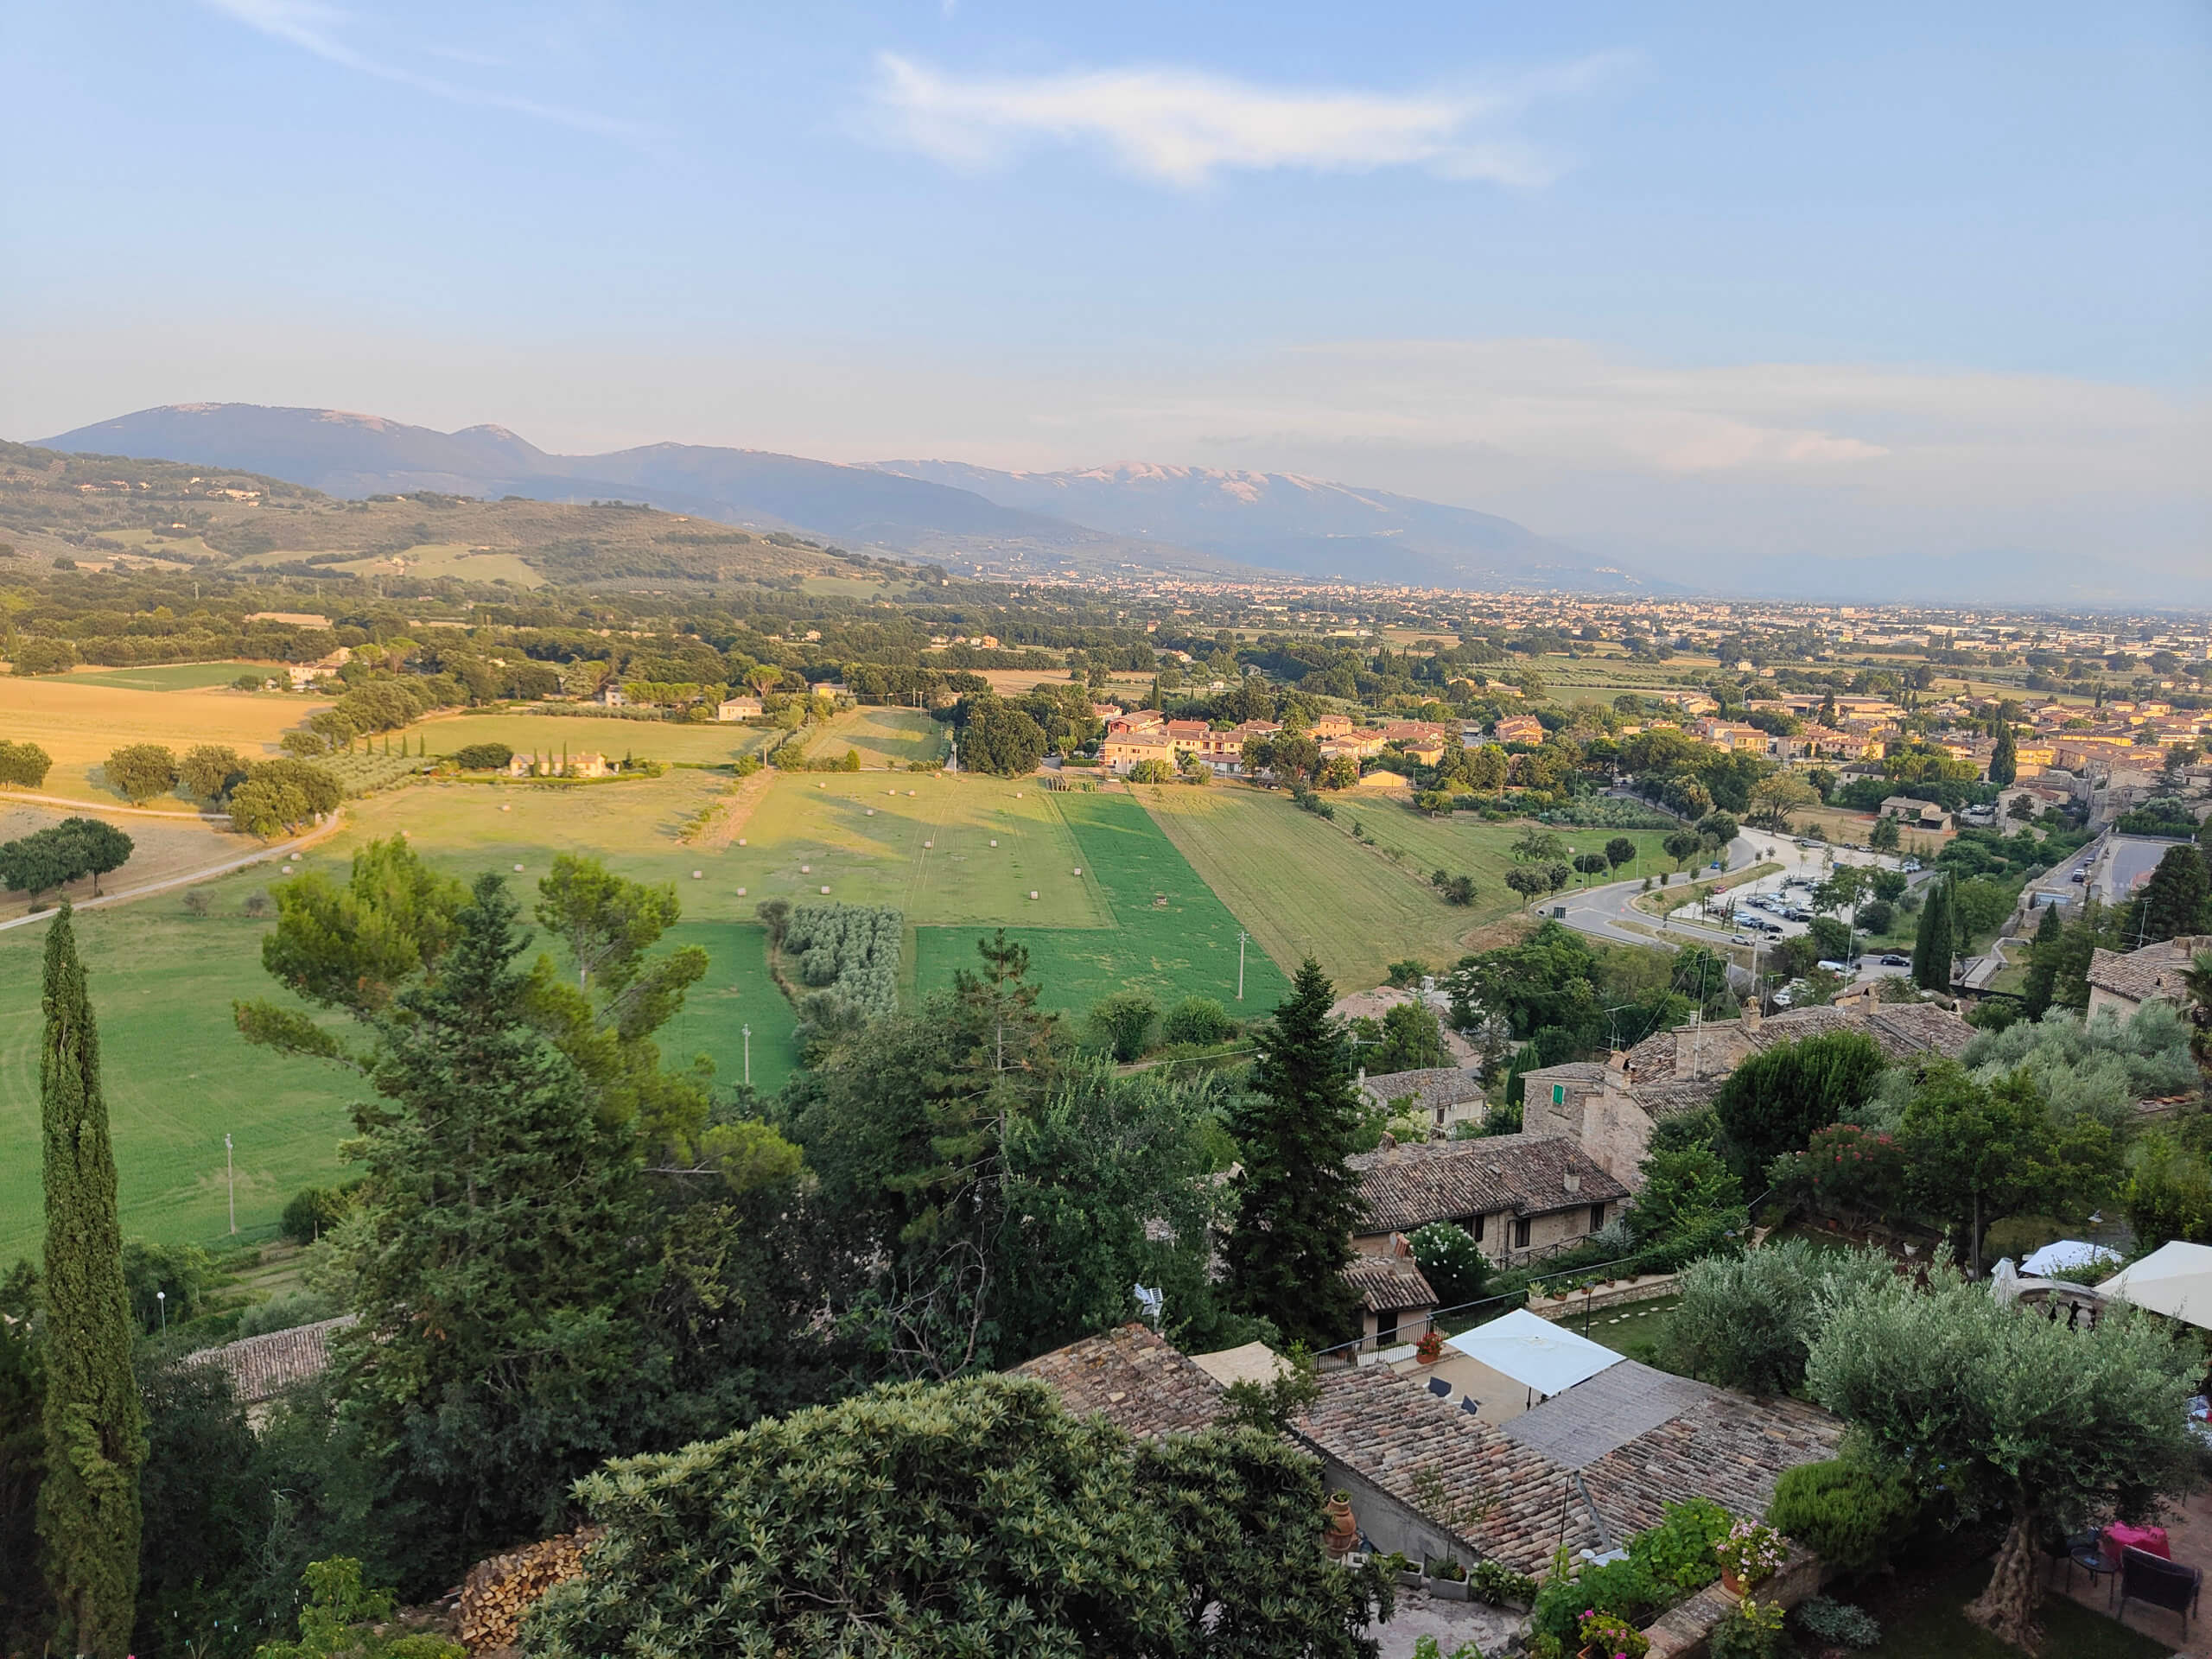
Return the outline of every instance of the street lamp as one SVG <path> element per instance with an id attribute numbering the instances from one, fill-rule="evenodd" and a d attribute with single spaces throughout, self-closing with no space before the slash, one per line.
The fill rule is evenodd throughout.
<path id="1" fill-rule="evenodd" d="M 157 1289 L 156 1295 L 159 1308 L 162 1332 L 165 1334 L 166 1327 L 166 1290 Z"/>

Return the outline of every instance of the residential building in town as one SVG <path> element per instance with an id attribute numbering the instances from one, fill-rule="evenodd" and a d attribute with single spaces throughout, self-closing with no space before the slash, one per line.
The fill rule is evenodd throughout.
<path id="1" fill-rule="evenodd" d="M 2197 954 L 2212 950 L 2212 935 L 2181 936 L 2124 953 L 2096 947 L 2087 976 L 2089 995 L 2087 1014 L 2091 1020 L 2108 1011 L 2125 1021 L 2152 1001 L 2161 1001 L 2183 1007 L 2190 1001 L 2185 980 Z"/>
<path id="2" fill-rule="evenodd" d="M 1400 1239 L 1433 1222 L 1449 1222 L 1467 1230 L 1494 1263 L 1525 1266 L 1581 1242 L 1618 1215 L 1630 1190 L 1567 1135 L 1522 1134 L 1401 1146 L 1387 1134 L 1378 1149 L 1348 1160 L 1358 1175 L 1363 1217 L 1353 1243 L 1360 1254 L 1389 1257 L 1398 1253 Z"/>

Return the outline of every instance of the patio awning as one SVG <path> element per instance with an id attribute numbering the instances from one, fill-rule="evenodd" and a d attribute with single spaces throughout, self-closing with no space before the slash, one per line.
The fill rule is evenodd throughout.
<path id="1" fill-rule="evenodd" d="M 2212 1329 L 2212 1247 L 2174 1240 L 2096 1287 L 2101 1294 L 2207 1329 Z"/>
<path id="2" fill-rule="evenodd" d="M 2111 1263 L 2120 1261 L 2119 1254 L 2108 1248 L 2078 1240 L 2062 1240 L 2045 1245 L 2026 1257 L 2019 1268 L 2025 1276 L 2048 1277 L 2062 1270 L 2079 1268 L 2100 1262 Z"/>
<path id="3" fill-rule="evenodd" d="M 1446 1346 L 1544 1395 L 1556 1395 L 1621 1362 L 1623 1356 L 1522 1308 L 1497 1319 L 1445 1339 Z"/>

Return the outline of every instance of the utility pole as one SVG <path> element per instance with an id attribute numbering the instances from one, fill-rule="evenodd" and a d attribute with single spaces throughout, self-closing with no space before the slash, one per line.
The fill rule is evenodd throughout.
<path id="1" fill-rule="evenodd" d="M 750 1027 L 748 1023 L 741 1027 L 744 1040 L 743 1079 L 747 1086 L 750 1087 L 750 1072 L 749 1052 Z"/>
<path id="2" fill-rule="evenodd" d="M 1241 1003 L 1244 997 L 1245 944 L 1249 938 L 1249 933 L 1240 929 L 1239 942 L 1239 959 L 1236 998 Z"/>
<path id="3" fill-rule="evenodd" d="M 237 1230 L 235 1207 L 234 1163 L 232 1135 L 226 1133 L 226 1185 L 228 1190 L 229 1214 L 229 1232 L 235 1236 Z"/>

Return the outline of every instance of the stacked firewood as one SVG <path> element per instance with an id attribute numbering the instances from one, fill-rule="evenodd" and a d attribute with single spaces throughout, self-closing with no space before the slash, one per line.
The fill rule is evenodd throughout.
<path id="1" fill-rule="evenodd" d="M 469 1571 L 456 1608 L 460 1638 L 473 1654 L 514 1646 L 524 1614 L 548 1588 L 581 1573 L 584 1553 L 603 1532 L 603 1528 L 587 1528 L 486 1560 Z"/>

